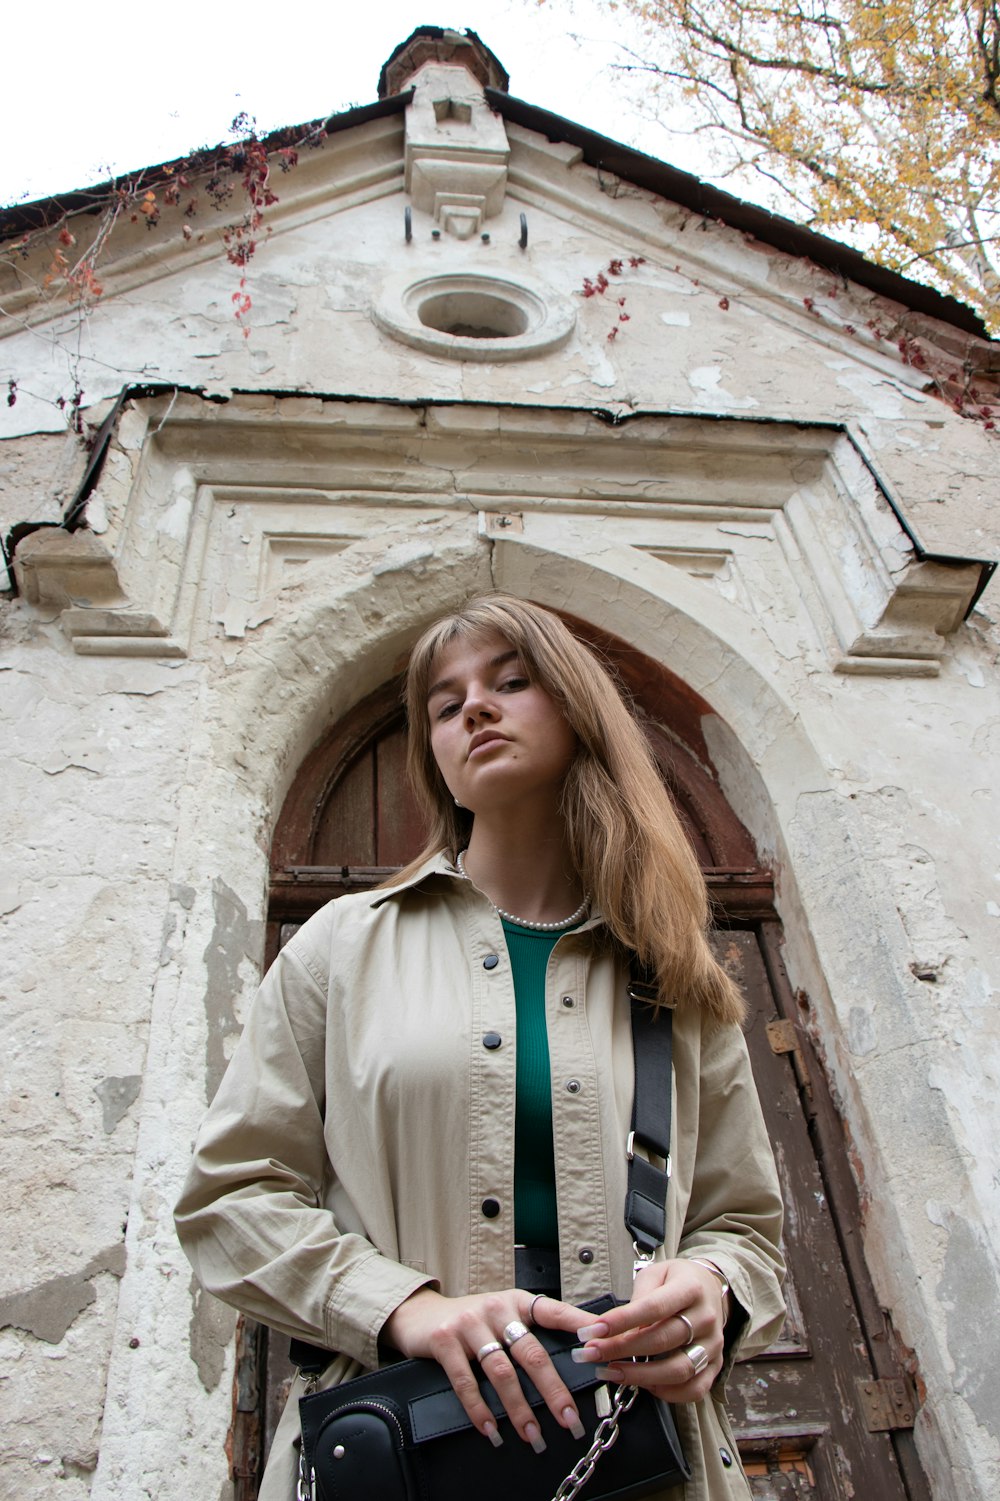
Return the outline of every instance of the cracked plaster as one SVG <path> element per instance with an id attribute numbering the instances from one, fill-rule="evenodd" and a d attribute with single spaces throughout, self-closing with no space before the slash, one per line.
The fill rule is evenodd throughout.
<path id="1" fill-rule="evenodd" d="M 154 608 L 172 599 L 192 548 L 205 547 L 205 594 L 191 590 L 194 630 L 186 663 L 74 657 L 50 610 L 0 604 L 10 842 L 22 852 L 0 895 L 5 1120 L 4 1219 L 31 1291 L 4 1283 L 6 1303 L 62 1342 L 10 1328 L 0 1333 L 0 1378 L 13 1399 L 17 1443 L 5 1460 L 18 1501 L 58 1489 L 67 1501 L 121 1501 L 147 1493 L 216 1495 L 230 1405 L 231 1317 L 193 1294 L 169 1219 L 197 1122 L 249 1001 L 259 960 L 270 828 L 303 754 L 348 708 L 397 670 L 418 628 L 474 589 L 496 582 L 574 610 L 665 661 L 718 708 L 704 734 L 725 791 L 776 871 L 792 983 L 803 988 L 863 1176 L 866 1246 L 879 1293 L 918 1360 L 931 1401 L 917 1431 L 937 1496 L 993 1497 L 998 1418 L 967 1308 L 993 1306 L 1000 1213 L 993 1176 L 999 1043 L 993 998 L 999 888 L 994 787 L 1000 732 L 996 606 L 989 592 L 968 624 L 941 641 L 939 678 L 840 678 L 830 671 L 830 614 L 794 512 L 767 537 L 728 524 L 729 570 L 706 579 L 625 546 L 603 474 L 579 475 L 584 418 L 566 416 L 560 463 L 571 494 L 600 508 L 585 522 L 549 494 L 521 543 L 489 544 L 476 536 L 478 499 L 458 492 L 475 465 L 469 431 L 505 434 L 521 463 L 496 476 L 490 502 L 517 505 L 540 448 L 496 406 L 450 427 L 447 410 L 424 412 L 424 427 L 451 443 L 443 459 L 412 443 L 409 479 L 432 514 L 403 509 L 258 597 L 239 530 L 190 534 L 202 474 L 150 457 L 146 412 L 125 411 L 88 519 L 116 561 L 156 562 Z M 401 248 L 400 125 L 374 124 L 362 136 L 383 180 L 325 203 L 296 204 L 294 184 L 254 269 L 255 322 L 249 351 L 232 321 L 230 269 L 194 254 L 119 277 L 82 331 L 87 400 L 112 395 L 123 375 L 230 387 L 266 383 L 279 389 L 523 404 L 528 398 L 629 411 L 690 408 L 695 376 L 709 411 L 850 423 L 863 437 L 928 547 L 989 557 L 1000 551 L 995 508 L 996 444 L 920 392 L 917 374 L 834 325 L 885 313 L 880 300 L 856 289 L 817 297 L 820 274 L 713 224 L 695 237 L 677 210 L 602 180 L 563 148 L 511 127 L 511 182 L 489 244 L 420 238 L 406 251 L 415 272 L 524 265 L 571 297 L 612 256 L 634 247 L 648 259 L 620 282 L 630 320 L 612 343 L 609 299 L 579 299 L 577 332 L 564 350 L 509 369 L 464 368 L 400 349 L 377 332 L 366 309 Z M 0 413 L 0 511 L 9 521 L 52 518 L 79 478 L 84 457 L 59 433 L 52 409 L 27 397 Z M 883 571 L 895 581 L 906 562 L 895 521 L 876 499 L 865 518 L 871 552 L 848 529 L 834 540 L 842 571 L 878 626 Z M 6 343 L 25 385 L 52 397 L 63 378 L 57 352 L 27 333 Z M 287 471 L 304 459 L 287 405 L 262 396 L 269 443 Z M 306 169 L 310 185 L 334 162 L 347 169 L 360 148 L 344 140 L 322 146 Z M 828 528 L 808 464 L 796 477 L 803 520 Z M 127 1218 L 128 1270 L 121 1284 L 98 1268 Z M 661 498 L 675 464 L 663 460 L 656 485 L 636 486 L 630 518 Z M 721 487 L 747 463 L 730 455 L 701 479 Z M 140 493 L 154 524 L 127 534 Z M 185 399 L 162 405 L 164 446 Z M 518 214 L 528 205 L 530 250 L 517 250 Z M 821 319 L 803 314 L 802 295 L 816 297 Z M 845 458 L 850 506 L 861 504 Z"/>
<path id="2" fill-rule="evenodd" d="M 887 704 L 905 705 L 929 771 L 955 716 L 934 715 L 943 695 L 962 703 L 963 724 L 989 744 L 991 698 L 979 691 L 977 722 L 960 696 L 968 677 L 958 672 L 915 692 L 894 682 L 841 684 L 827 675 L 807 709 L 828 763 L 809 770 L 800 753 L 804 682 L 794 649 L 780 653 L 768 628 L 748 627 L 744 608 L 717 597 L 711 585 L 625 547 L 599 543 L 567 515 L 553 520 L 551 535 L 490 547 L 476 539 L 473 511 L 427 522 L 400 519 L 393 535 L 358 540 L 339 554 L 307 562 L 275 596 L 275 615 L 241 643 L 225 669 L 222 640 L 205 640 L 197 660 L 176 669 L 143 663 L 74 664 L 71 718 L 27 673 L 19 678 L 20 706 L 47 740 L 75 755 L 88 747 L 106 749 L 118 714 L 131 705 L 128 738 L 137 751 L 126 779 L 137 795 L 157 782 L 164 836 L 171 836 L 169 870 L 158 857 L 170 903 L 150 929 L 147 968 L 157 1009 L 172 1017 L 146 1067 L 155 1087 L 139 1136 L 129 1233 L 136 1247 L 136 1281 L 119 1306 L 111 1390 L 127 1377 L 132 1415 L 156 1403 L 166 1374 L 156 1348 L 178 1321 L 193 1318 L 186 1273 L 152 1309 L 141 1289 L 154 1273 L 185 1153 L 167 1144 L 192 1133 L 252 985 L 258 950 L 268 828 L 296 766 L 307 748 L 375 680 L 391 674 L 421 622 L 473 586 L 473 575 L 593 614 L 647 651 L 669 646 L 670 665 L 725 709 L 726 735 L 741 745 L 726 791 L 750 827 L 770 825 L 772 848 L 809 881 L 796 898 L 785 880 L 790 920 L 797 902 L 846 926 L 855 921 L 857 852 L 815 858 L 830 842 L 822 821 L 802 822 L 810 800 L 833 779 L 838 790 L 823 792 L 827 808 L 845 808 L 881 848 L 894 836 L 902 864 L 887 869 L 913 925 L 930 889 L 903 881 L 916 849 L 938 852 L 941 835 L 912 837 L 899 828 L 920 812 L 879 789 L 902 785 L 878 763 L 891 752 L 902 762 L 914 751 L 904 723 L 899 741 L 863 734 L 873 711 L 885 725 Z M 826 982 L 845 995 L 893 991 L 911 958 L 908 927 L 898 919 L 890 957 L 872 935 L 864 948 L 824 966 L 830 979 L 809 987 L 822 998 Z M 861 1008 L 878 1041 L 865 1078 L 844 1064 L 845 1099 L 860 1130 L 877 1134 L 870 1098 L 901 1104 L 898 1071 L 884 1020 Z M 198 1327 L 191 1350 L 201 1392 L 223 1422 L 228 1365 L 223 1327 Z M 902 1186 L 890 1211 L 872 1215 L 871 1245 L 891 1247 L 886 1263 L 915 1241 Z M 119 1496 L 130 1466 L 117 1416 L 105 1429 L 109 1456 L 98 1464 L 95 1495 Z M 927 1169 L 941 1202 L 955 1201 L 955 1159 L 947 1153 Z M 95 884 L 83 929 L 113 919 L 118 895 Z M 127 809 L 133 794 L 110 775 L 117 754 L 87 779 Z M 92 860 L 113 869 L 116 856 L 91 819 Z M 45 858 L 80 834 L 53 819 Z M 205 818 L 205 809 L 244 808 L 239 830 Z M 940 1259 L 939 1228 L 928 1225 L 921 1203 L 920 1216 L 935 1238 L 932 1246 L 914 1246 L 914 1259 Z M 928 1125 L 918 1077 L 907 1115 Z M 769 681 L 785 680 L 790 696 L 781 719 Z M 216 965 L 209 988 L 223 1010 L 205 1013 L 203 975 Z M 907 1164 L 903 1150 L 899 1166 L 887 1165 L 887 1182 L 905 1184 Z M 239 874 L 212 894 L 212 870 Z M 91 1130 L 103 1132 L 90 1079 Z M 757 791 L 744 792 L 753 766 L 765 773 Z M 140 1348 L 129 1351 L 123 1334 L 139 1328 Z M 811 959 L 799 947 L 789 955 L 806 972 Z M 203 1086 L 192 1100 L 189 1083 L 200 1067 Z M 759 600 L 767 570 L 747 585 Z M 177 715 L 177 703 L 198 704 L 197 715 Z M 918 997 L 927 990 L 907 974 L 903 980 Z M 870 781 L 869 802 L 849 793 Z M 161 1462 L 155 1452 L 143 1461 L 154 1475 Z M 773 841 L 775 821 L 786 829 L 785 843 Z M 718 636 L 714 657 L 705 647 L 712 631 Z M 212 1408 L 192 1421 L 200 1432 Z M 724 755 L 709 738 L 717 766 Z M 760 682 L 747 669 L 755 656 Z"/>

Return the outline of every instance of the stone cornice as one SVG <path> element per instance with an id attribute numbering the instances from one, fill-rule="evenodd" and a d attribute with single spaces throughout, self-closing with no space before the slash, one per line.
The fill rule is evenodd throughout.
<path id="1" fill-rule="evenodd" d="M 828 669 L 847 674 L 927 675 L 937 673 L 946 636 L 958 627 L 994 568 L 992 561 L 927 554 L 852 435 L 835 426 L 645 413 L 621 422 L 589 411 L 438 403 L 351 401 L 248 393 L 220 403 L 190 395 L 141 397 L 123 411 L 107 463 L 87 506 L 88 531 L 42 531 L 23 540 L 14 561 L 21 589 L 32 604 L 61 610 L 60 620 L 75 649 L 88 654 L 184 655 L 219 629 L 237 638 L 267 618 L 301 564 L 334 555 L 393 526 L 416 538 L 426 521 L 447 512 L 480 515 L 483 536 L 518 536 L 559 552 L 560 530 L 570 522 L 581 536 L 606 537 L 609 522 L 618 540 L 699 578 L 727 569 L 737 578 L 765 546 L 772 575 L 810 617 Z M 766 618 L 772 602 L 747 581 L 740 586 L 750 617 Z M 220 589 L 228 602 L 205 609 Z"/>

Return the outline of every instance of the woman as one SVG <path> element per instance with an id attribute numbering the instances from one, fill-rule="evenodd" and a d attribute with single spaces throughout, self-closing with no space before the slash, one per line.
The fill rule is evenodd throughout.
<path id="1" fill-rule="evenodd" d="M 661 1501 L 717 1501 L 749 1495 L 721 1404 L 723 1377 L 736 1354 L 766 1347 L 781 1325 L 780 1195 L 740 1030 L 741 1000 L 707 946 L 705 886 L 640 732 L 604 669 L 552 614 L 520 600 L 490 595 L 437 623 L 414 648 L 407 681 L 411 775 L 433 830 L 422 854 L 385 888 L 332 902 L 299 930 L 267 976 L 202 1132 L 177 1217 L 179 1235 L 205 1288 L 276 1329 L 335 1351 L 322 1383 L 339 1383 L 379 1364 L 379 1347 L 439 1360 L 485 1444 L 545 1442 L 522 1396 L 515 1366 L 528 1370 L 558 1424 L 584 1439 L 577 1408 L 530 1326 L 579 1331 L 579 1356 L 671 1402 L 693 1478 Z M 630 950 L 657 976 L 661 1002 L 675 1007 L 672 1163 L 666 1247 L 633 1278 L 633 1249 L 623 1222 L 633 1067 L 627 981 Z M 280 1425 L 261 1492 L 262 1501 L 291 1501 L 295 1488 L 296 1388 Z M 500 1395 L 510 1421 L 497 1425 L 474 1379 L 480 1367 Z M 627 1302 L 596 1321 L 578 1306 L 609 1291 Z"/>

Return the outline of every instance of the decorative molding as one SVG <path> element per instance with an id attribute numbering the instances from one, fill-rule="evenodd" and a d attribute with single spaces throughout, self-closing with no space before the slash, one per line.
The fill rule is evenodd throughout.
<path id="1" fill-rule="evenodd" d="M 26 537 L 17 549 L 13 566 L 23 598 L 42 608 L 55 606 L 60 612 L 59 622 L 78 654 L 94 655 L 183 657 L 184 650 L 155 615 L 132 606 L 120 584 L 115 562 L 100 539 L 88 530 L 44 529 Z"/>
<path id="2" fill-rule="evenodd" d="M 647 413 L 616 424 L 588 410 L 427 403 L 414 405 L 254 394 L 219 403 L 177 393 L 136 399 L 124 409 L 104 472 L 87 506 L 92 531 L 42 530 L 23 539 L 15 558 L 24 598 L 41 607 L 55 607 L 75 650 L 87 653 L 177 656 L 218 634 L 239 639 L 280 610 L 282 589 L 310 587 L 310 565 L 370 569 L 419 567 L 434 548 L 435 527 L 444 517 L 465 516 L 487 541 L 517 532 L 554 554 L 629 545 L 655 566 L 694 574 L 705 610 L 730 632 L 735 610 L 785 658 L 846 675 L 926 676 L 937 673 L 947 636 L 959 626 L 979 586 L 983 565 L 973 560 L 923 558 L 862 456 L 841 428 Z"/>
<path id="3" fill-rule="evenodd" d="M 452 360 L 483 362 L 508 362 L 552 352 L 567 342 L 576 324 L 576 309 L 570 300 L 536 281 L 520 275 L 499 276 L 464 272 L 413 278 L 412 274 L 389 279 L 372 310 L 376 323 L 394 339 L 427 353 Z"/>
<path id="4" fill-rule="evenodd" d="M 464 241 L 480 231 L 485 221 L 501 212 L 505 197 L 510 149 L 503 120 L 488 107 L 481 85 L 464 66 L 430 62 L 421 67 L 413 77 L 414 96 L 406 111 L 405 146 L 405 185 L 415 208 L 431 215 L 445 231 Z"/>

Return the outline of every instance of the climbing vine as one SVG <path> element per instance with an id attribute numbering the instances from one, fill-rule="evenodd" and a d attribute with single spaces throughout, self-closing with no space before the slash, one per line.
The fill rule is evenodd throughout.
<path id="1" fill-rule="evenodd" d="M 233 313 L 245 339 L 249 337 L 253 304 L 248 267 L 270 229 L 266 213 L 280 201 L 273 185 L 275 173 L 285 174 L 297 167 L 301 150 L 321 145 L 326 135 L 323 121 L 261 137 L 254 118 L 243 112 L 232 121 L 230 142 L 124 177 L 83 192 L 0 213 L 0 236 L 16 229 L 0 252 L 0 263 L 10 267 L 19 283 L 32 279 L 39 304 L 67 304 L 75 315 L 71 331 L 61 339 L 70 367 L 71 391 L 55 401 L 75 431 L 83 433 L 80 414 L 84 399 L 80 370 L 79 336 L 83 323 L 105 294 L 101 270 L 115 229 L 123 223 L 144 224 L 148 233 L 165 232 L 164 209 L 181 210 L 180 234 L 185 242 L 204 243 L 210 234 L 217 233 L 222 253 L 239 275 L 231 297 Z M 11 407 L 25 388 L 12 378 L 7 383 L 6 401 Z M 207 212 L 228 215 L 220 230 L 205 221 Z M 45 267 L 39 278 L 34 270 L 40 251 Z M 22 229 L 19 222 L 30 216 L 35 222 Z"/>
<path id="2" fill-rule="evenodd" d="M 593 278 L 584 277 L 580 291 L 580 295 L 585 298 L 602 297 L 612 288 L 612 278 L 621 278 L 626 266 L 634 270 L 645 263 L 645 257 L 630 256 L 626 259 L 622 258 L 613 258 L 604 269 L 598 271 Z M 623 325 L 630 321 L 631 315 L 625 311 L 627 299 L 623 294 L 613 298 L 618 310 L 615 320 L 606 334 L 607 341 L 612 343 L 616 340 Z"/>
<path id="3" fill-rule="evenodd" d="M 868 319 L 862 329 L 838 316 L 835 305 L 842 289 L 840 283 L 832 282 L 814 295 L 804 295 L 801 300 L 806 312 L 848 338 L 866 338 L 872 345 L 895 351 L 904 365 L 926 376 L 921 390 L 943 401 L 962 417 L 980 423 L 987 432 L 996 432 L 1000 426 L 1000 404 L 996 376 L 973 368 L 913 333 L 902 319 L 894 322 L 887 317 Z M 585 277 L 579 294 L 586 299 L 617 291 L 611 278 L 620 278 L 625 270 L 646 264 L 643 257 L 614 258 L 593 277 Z M 605 337 L 613 343 L 631 316 L 625 311 L 626 299 L 623 295 L 614 298 L 620 312 Z M 697 290 L 702 290 L 702 282 L 675 263 L 671 270 Z M 717 297 L 717 307 L 727 313 L 738 301 L 735 294 Z"/>

